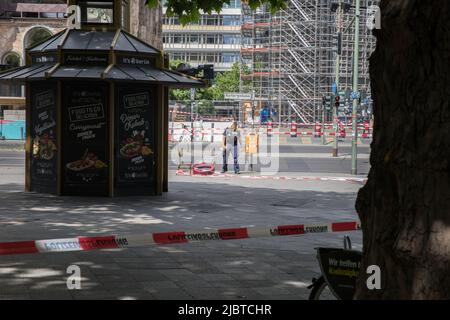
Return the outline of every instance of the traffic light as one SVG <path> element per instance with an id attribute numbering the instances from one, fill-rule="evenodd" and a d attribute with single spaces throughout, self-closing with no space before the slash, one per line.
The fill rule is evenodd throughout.
<path id="1" fill-rule="evenodd" d="M 329 111 L 330 109 L 331 111 L 331 103 L 332 97 L 330 96 L 323 96 L 322 99 L 322 104 L 325 110 Z"/>
<path id="2" fill-rule="evenodd" d="M 352 1 L 348 0 L 344 0 L 343 5 L 343 9 L 344 13 L 348 13 L 350 10 L 352 6 L 350 2 Z"/>
<path id="3" fill-rule="evenodd" d="M 209 85 L 214 81 L 215 76 L 214 69 L 214 65 L 210 64 L 200 65 L 197 67 L 192 67 L 188 64 L 184 63 L 180 63 L 176 68 L 176 71 L 190 76 L 197 77 L 204 79 Z"/>
<path id="4" fill-rule="evenodd" d="M 203 69 L 203 79 L 212 81 L 213 79 L 214 81 L 214 65 L 210 64 L 206 64 L 208 65 L 202 65 L 198 67 L 202 69 Z"/>
<path id="5" fill-rule="evenodd" d="M 342 33 L 336 33 L 333 37 L 334 48 L 333 48 L 335 52 L 337 52 L 338 55 L 341 55 L 342 53 Z"/>
<path id="6" fill-rule="evenodd" d="M 349 12 L 351 7 L 352 7 L 351 2 L 350 0 L 343 0 L 342 3 L 342 8 L 344 13 L 348 13 Z M 336 12 L 339 6 L 339 0 L 333 0 L 330 2 L 330 6 L 331 12 Z"/>
<path id="7" fill-rule="evenodd" d="M 335 97 L 335 107 L 338 108 L 340 107 L 340 101 L 341 97 L 338 95 L 336 96 Z"/>

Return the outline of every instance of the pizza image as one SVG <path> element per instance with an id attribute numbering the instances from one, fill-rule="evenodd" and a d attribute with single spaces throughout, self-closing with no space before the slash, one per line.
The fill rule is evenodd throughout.
<path id="1" fill-rule="evenodd" d="M 95 165 L 95 161 L 87 159 L 83 160 L 78 160 L 67 164 L 67 168 L 73 171 L 82 171 L 89 168 L 93 167 Z"/>
<path id="2" fill-rule="evenodd" d="M 93 153 L 88 153 L 88 150 L 86 150 L 84 155 L 82 159 L 71 162 L 66 165 L 66 166 L 69 170 L 78 172 L 81 171 L 92 168 L 95 169 L 99 169 L 106 168 L 107 166 L 103 161 L 99 160 L 97 156 Z"/>

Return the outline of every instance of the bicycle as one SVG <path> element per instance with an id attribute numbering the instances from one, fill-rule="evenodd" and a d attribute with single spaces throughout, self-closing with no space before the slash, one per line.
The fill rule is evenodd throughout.
<path id="1" fill-rule="evenodd" d="M 309 300 L 318 300 L 322 298 L 330 299 L 325 296 L 328 290 L 328 297 L 333 297 L 339 300 L 351 300 L 355 292 L 356 282 L 360 271 L 362 258 L 362 251 L 352 250 L 351 240 L 349 236 L 344 236 L 344 248 L 315 248 L 317 251 L 317 257 L 321 271 L 321 275 L 318 279 L 312 278 L 312 284 L 307 288 L 312 290 L 309 296 Z"/>

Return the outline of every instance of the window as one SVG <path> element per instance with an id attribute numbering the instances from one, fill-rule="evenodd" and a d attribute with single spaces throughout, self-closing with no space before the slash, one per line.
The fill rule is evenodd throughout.
<path id="1" fill-rule="evenodd" d="M 58 18 L 58 13 L 56 12 L 41 12 L 40 14 L 40 18 L 54 18 L 52 19 Z"/>
<path id="2" fill-rule="evenodd" d="M 215 26 L 219 25 L 219 20 L 218 16 L 214 15 L 210 16 L 203 16 L 203 25 L 206 25 Z"/>
<path id="3" fill-rule="evenodd" d="M 213 35 L 207 35 L 206 39 L 206 43 L 209 44 L 215 44 L 215 36 Z"/>
<path id="4" fill-rule="evenodd" d="M 173 38 L 173 43 L 183 43 L 183 36 L 181 35 L 174 35 Z"/>
<path id="5" fill-rule="evenodd" d="M 174 52 L 173 54 L 172 52 L 172 60 L 178 60 L 185 61 L 185 54 L 183 53 Z"/>
<path id="6" fill-rule="evenodd" d="M 239 44 L 240 42 L 240 37 L 238 35 L 230 34 L 224 34 L 223 37 L 223 44 Z"/>
<path id="7" fill-rule="evenodd" d="M 240 25 L 240 16 L 236 15 L 224 15 L 222 19 L 224 27 L 225 26 L 236 26 Z"/>
<path id="8" fill-rule="evenodd" d="M 48 29 L 41 27 L 37 27 L 39 28 L 34 28 L 29 31 L 26 35 L 25 40 L 25 47 L 28 48 L 36 45 L 44 41 L 52 36 L 52 34 Z"/>
<path id="9" fill-rule="evenodd" d="M 233 63 L 238 61 L 239 59 L 239 54 L 230 52 L 226 52 L 222 54 L 222 62 L 227 63 Z"/>
<path id="10" fill-rule="evenodd" d="M 3 59 L 3 64 L 7 66 L 8 68 L 12 68 L 19 67 L 21 63 L 21 60 L 20 55 L 14 52 L 10 52 L 5 55 Z"/>
<path id="11" fill-rule="evenodd" d="M 198 44 L 199 42 L 199 35 L 193 34 L 191 34 L 190 37 L 190 43 L 194 44 Z"/>
<path id="12" fill-rule="evenodd" d="M 224 8 L 231 8 L 235 9 L 237 8 L 241 8 L 241 0 L 230 0 L 230 3 L 228 4 L 225 3 L 224 6 Z"/>
<path id="13" fill-rule="evenodd" d="M 40 15 L 36 12 L 22 12 L 22 17 L 25 18 L 38 18 L 39 16 Z"/>
<path id="14" fill-rule="evenodd" d="M 208 62 L 212 63 L 216 62 L 216 55 L 213 53 L 207 53 L 206 56 L 206 62 Z"/>
<path id="15" fill-rule="evenodd" d="M 197 53 L 189 53 L 189 57 L 188 61 L 193 62 L 198 62 L 199 60 L 199 54 Z"/>
<path id="16" fill-rule="evenodd" d="M 79 5 L 81 9 L 82 23 L 104 24 L 112 24 L 114 18 L 113 1 L 80 1 Z"/>

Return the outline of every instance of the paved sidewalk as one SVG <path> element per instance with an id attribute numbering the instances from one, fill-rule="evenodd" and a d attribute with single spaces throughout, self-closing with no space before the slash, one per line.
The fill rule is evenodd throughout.
<path id="1" fill-rule="evenodd" d="M 0 256 L 0 299 L 269 299 L 306 299 L 309 291 L 306 287 L 319 273 L 314 246 L 342 246 L 342 234 L 309 234 L 300 236 L 205 242 L 142 248 L 106 250 L 87 252 Z M 258 226 L 355 220 L 354 201 L 361 184 L 333 181 L 262 180 L 242 179 L 235 177 L 222 177 L 216 180 L 170 174 L 170 192 L 162 197 L 100 198 L 57 197 L 23 192 L 23 168 L 0 168 L 0 242 L 70 237 L 84 235 L 125 234 L 249 226 Z M 66 267 L 74 264 L 81 266 L 82 290 L 69 291 L 66 286 Z M 354 248 L 361 248 L 361 232 L 351 232 Z"/>
<path id="2" fill-rule="evenodd" d="M 0 140 L 0 151 L 24 151 L 25 149 L 25 141 L 21 140 Z"/>

